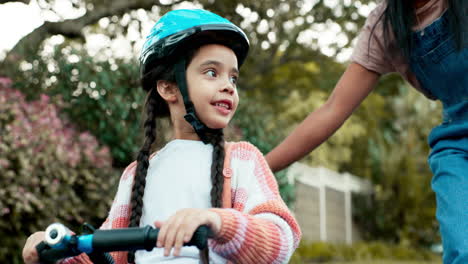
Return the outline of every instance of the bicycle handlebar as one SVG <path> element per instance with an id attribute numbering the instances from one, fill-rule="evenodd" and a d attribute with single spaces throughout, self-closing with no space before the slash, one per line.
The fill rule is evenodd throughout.
<path id="1" fill-rule="evenodd" d="M 115 251 L 128 251 L 145 249 L 149 251 L 153 249 L 156 245 L 159 229 L 148 226 L 141 228 L 130 228 L 103 230 L 95 230 L 93 234 L 87 234 L 79 236 L 73 235 L 68 232 L 64 232 L 65 227 L 60 224 L 53 224 L 46 229 L 46 240 L 35 247 L 39 254 L 40 262 L 44 264 L 54 263 L 58 260 L 63 258 L 76 256 L 82 253 L 93 254 L 95 255 Z M 195 246 L 202 251 L 207 245 L 207 241 L 211 234 L 208 226 L 200 226 L 195 232 L 189 242 L 184 244 L 184 246 Z M 107 263 L 113 263 L 113 260 L 108 259 Z"/>

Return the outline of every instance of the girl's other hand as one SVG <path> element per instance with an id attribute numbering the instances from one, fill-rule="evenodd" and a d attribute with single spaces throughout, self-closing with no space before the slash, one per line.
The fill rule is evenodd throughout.
<path id="1" fill-rule="evenodd" d="M 36 245 L 37 245 L 45 239 L 45 232 L 41 231 L 42 232 L 37 232 L 29 236 L 23 249 L 22 256 L 25 264 L 39 264 L 39 258 L 38 253 L 36 249 Z"/>
<path id="2" fill-rule="evenodd" d="M 197 228 L 202 225 L 207 225 L 216 236 L 221 228 L 221 217 L 216 213 L 207 209 L 193 209 L 184 209 L 180 210 L 173 215 L 165 222 L 157 221 L 155 222 L 155 226 L 160 229 L 157 242 L 157 247 L 165 247 L 164 256 L 169 256 L 171 249 L 174 248 L 173 255 L 175 256 L 179 256 L 181 248 L 183 244 L 189 242 Z"/>

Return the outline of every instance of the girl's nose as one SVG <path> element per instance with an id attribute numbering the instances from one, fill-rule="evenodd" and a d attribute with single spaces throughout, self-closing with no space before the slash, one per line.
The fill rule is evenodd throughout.
<path id="1" fill-rule="evenodd" d="M 234 93 L 235 89 L 235 84 L 234 84 L 228 79 L 224 84 L 222 87 L 221 91 L 224 92 L 228 93 L 232 95 Z"/>

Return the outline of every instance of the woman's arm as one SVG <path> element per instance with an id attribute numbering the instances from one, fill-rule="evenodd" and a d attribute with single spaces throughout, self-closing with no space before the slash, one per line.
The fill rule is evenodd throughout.
<path id="1" fill-rule="evenodd" d="M 345 121 L 350 116 L 354 110 L 372 90 L 375 86 L 380 76 L 377 72 L 371 71 L 356 63 L 351 63 L 346 70 L 338 82 L 327 102 L 308 116 L 283 142 L 266 155 L 266 159 L 273 172 L 278 171 L 283 169 L 306 155 L 330 137 Z"/>

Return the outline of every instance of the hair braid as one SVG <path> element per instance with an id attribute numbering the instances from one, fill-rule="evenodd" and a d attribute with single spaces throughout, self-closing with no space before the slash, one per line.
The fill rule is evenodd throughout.
<path id="1" fill-rule="evenodd" d="M 211 173 L 212 188 L 210 193 L 211 199 L 211 206 L 214 208 L 218 208 L 222 206 L 222 196 L 224 180 L 223 172 L 224 160 L 225 156 L 224 141 L 224 136 L 222 130 L 219 132 L 214 134 L 208 135 L 210 142 L 213 146 Z M 208 248 L 203 249 L 205 250 L 200 251 L 200 258 L 203 264 L 209 263 L 209 252 Z"/>
<path id="2" fill-rule="evenodd" d="M 223 173 L 224 159 L 225 157 L 223 132 L 221 131 L 213 136 L 211 140 L 211 144 L 213 145 L 212 164 L 211 169 L 211 175 L 212 187 L 210 195 L 211 195 L 211 203 L 212 207 L 217 208 L 222 207 L 222 197 L 224 178 Z"/>
<path id="3" fill-rule="evenodd" d="M 138 154 L 137 159 L 137 165 L 131 197 L 131 214 L 129 227 L 137 227 L 139 226 L 143 208 L 143 199 L 146 182 L 146 177 L 149 164 L 149 158 L 152 146 L 156 139 L 156 113 L 157 107 L 155 93 L 156 93 L 155 89 L 150 89 L 146 102 L 146 111 L 147 117 L 144 123 L 145 141 Z M 134 251 L 128 252 L 128 263 L 134 263 Z"/>

